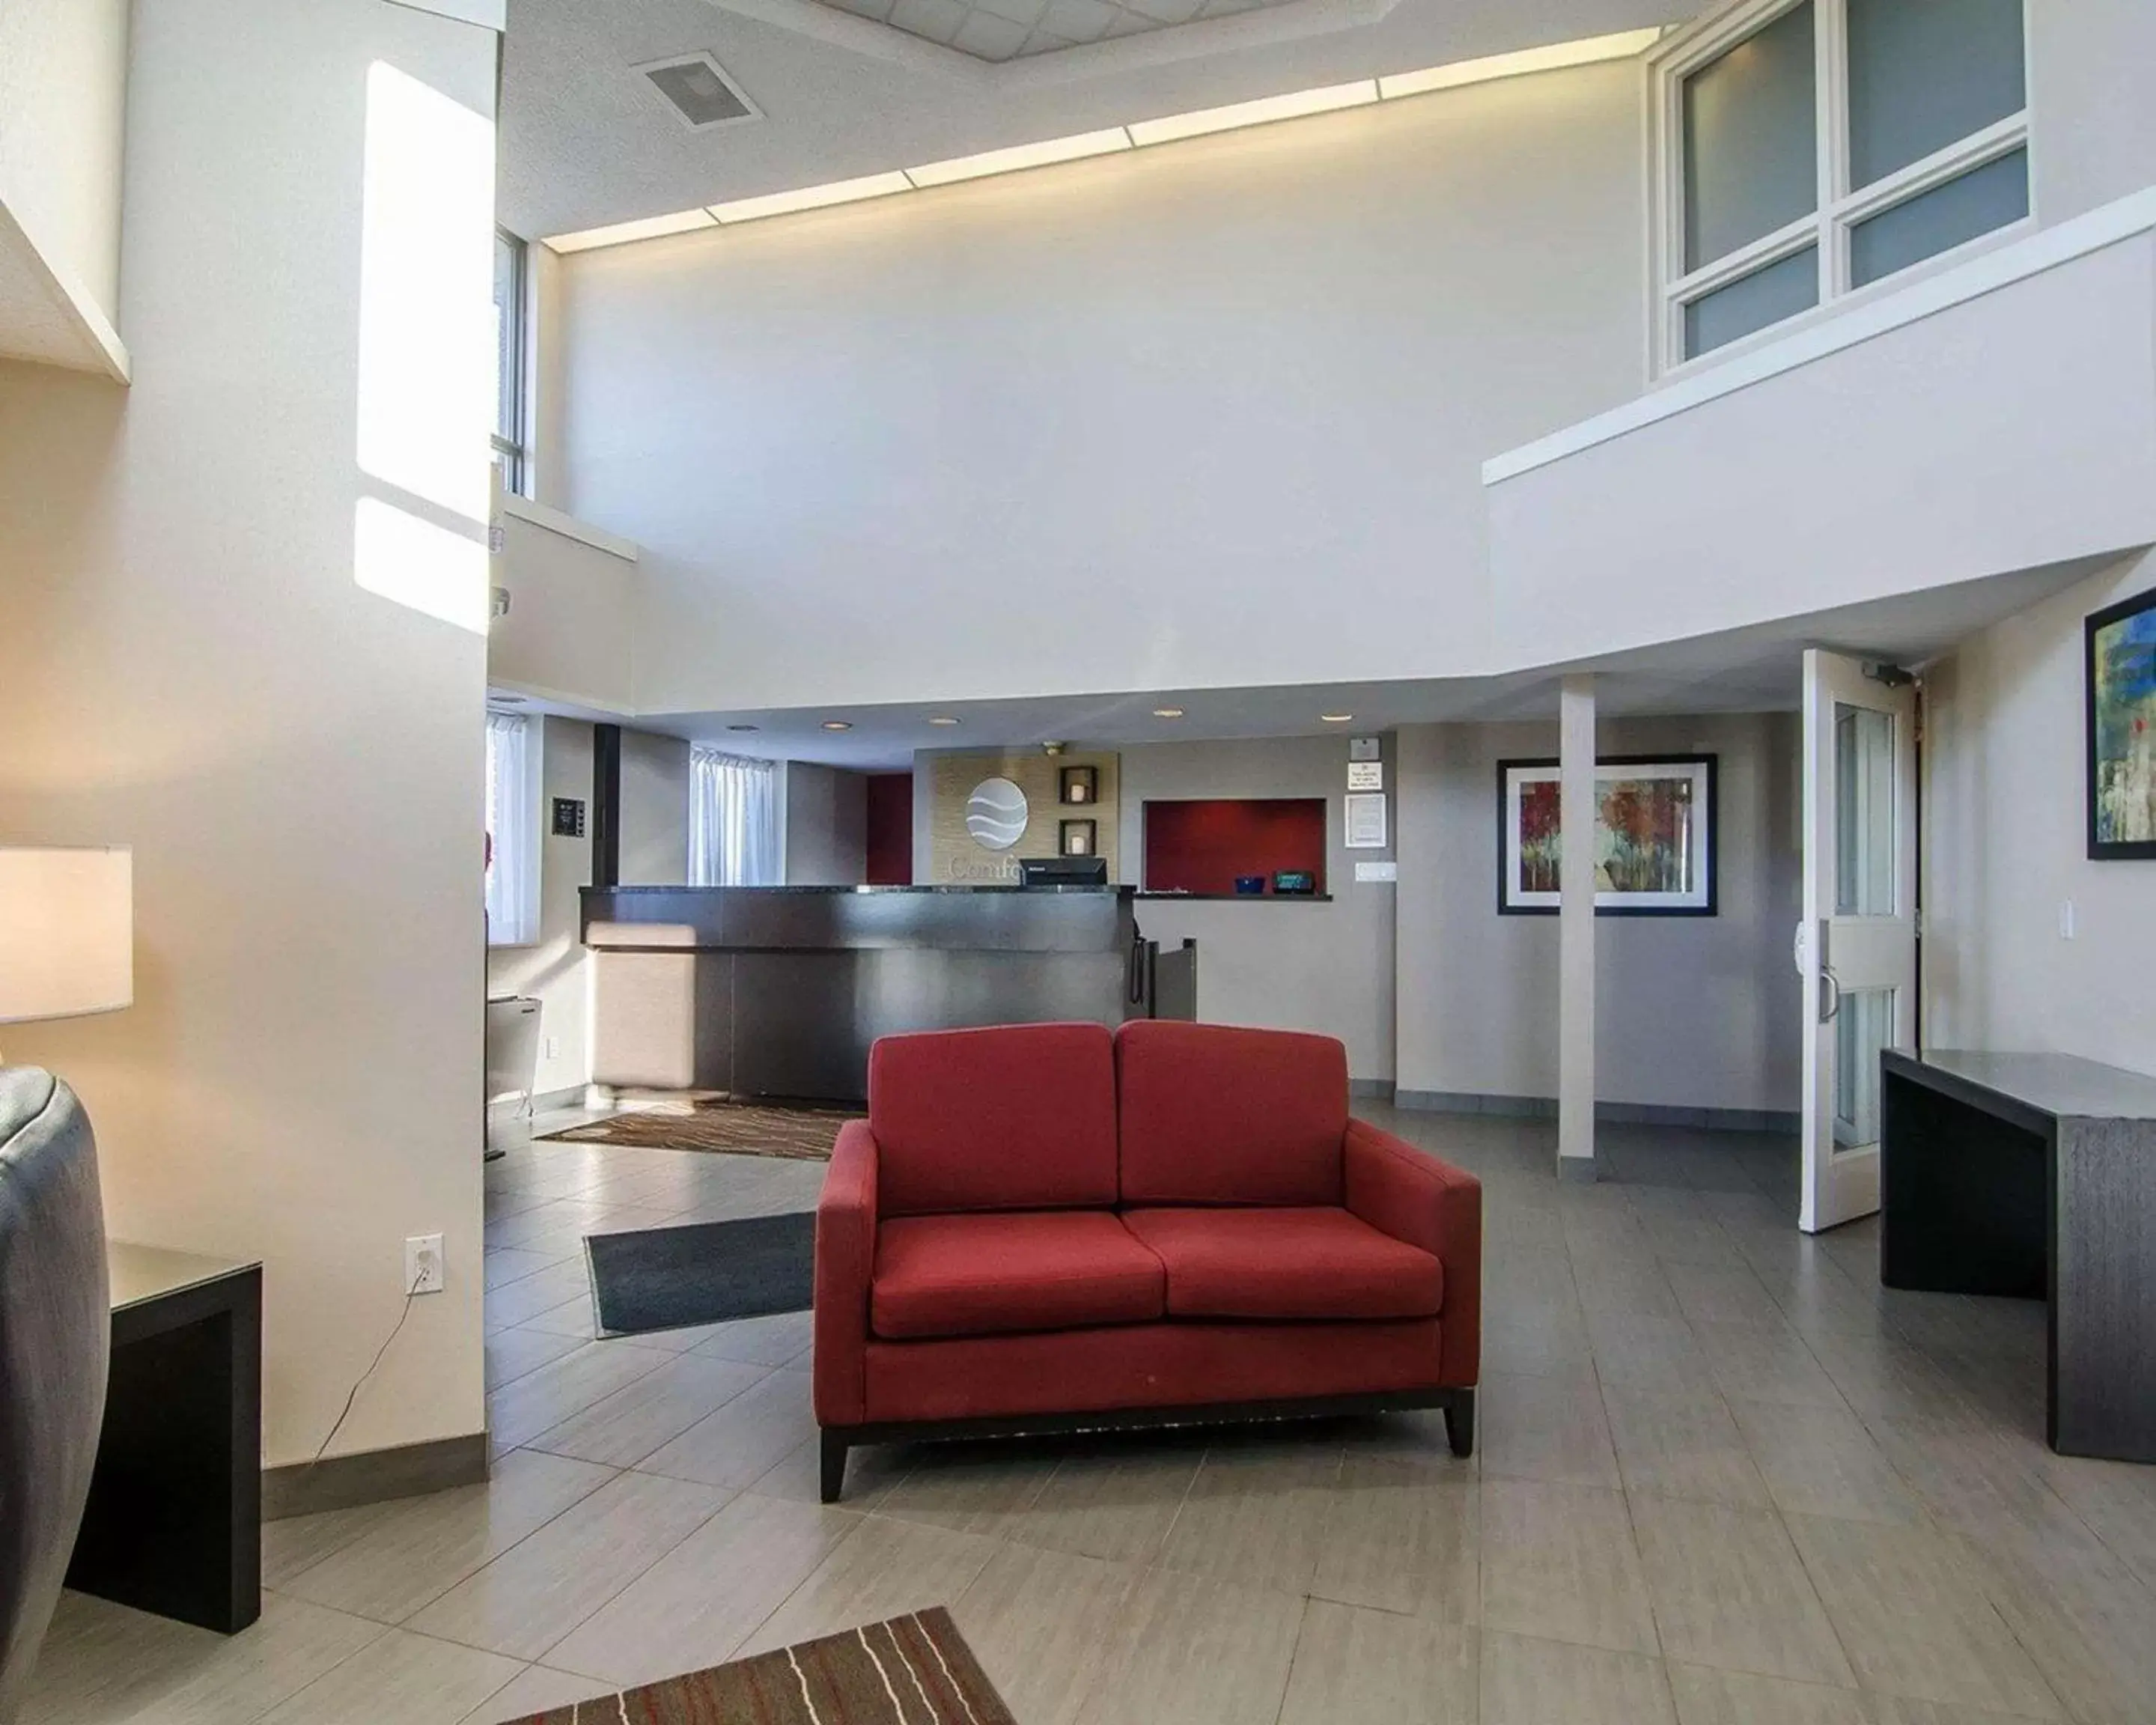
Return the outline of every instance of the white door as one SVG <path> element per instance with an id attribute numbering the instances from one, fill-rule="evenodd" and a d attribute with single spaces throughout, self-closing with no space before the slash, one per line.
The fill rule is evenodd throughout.
<path id="1" fill-rule="evenodd" d="M 1796 942 L 1804 993 L 1803 1182 L 1799 1227 L 1815 1233 L 1874 1212 L 1879 1208 L 1880 1054 L 1884 1048 L 1913 1046 L 1916 1014 L 1916 703 L 1912 686 L 1891 686 L 1866 675 L 1859 661 L 1813 649 L 1804 660 L 1804 917 Z"/>

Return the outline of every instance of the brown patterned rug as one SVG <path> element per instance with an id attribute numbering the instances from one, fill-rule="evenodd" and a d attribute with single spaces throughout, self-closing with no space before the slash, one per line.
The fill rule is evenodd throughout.
<path id="1" fill-rule="evenodd" d="M 716 1099 L 661 1103 L 619 1113 L 603 1120 L 545 1135 L 551 1139 L 644 1147 L 758 1155 L 801 1160 L 829 1160 L 840 1124 L 860 1116 L 860 1109 Z"/>
<path id="2" fill-rule="evenodd" d="M 943 1608 L 939 1607 L 593 1700 L 529 1716 L 511 1725 L 1017 1725 Z"/>

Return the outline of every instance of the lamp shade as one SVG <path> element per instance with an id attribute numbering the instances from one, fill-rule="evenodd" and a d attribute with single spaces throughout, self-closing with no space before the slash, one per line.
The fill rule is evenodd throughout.
<path id="1" fill-rule="evenodd" d="M 133 1002 L 131 850 L 126 848 L 0 847 L 0 1023 L 76 1016 L 127 1008 Z"/>

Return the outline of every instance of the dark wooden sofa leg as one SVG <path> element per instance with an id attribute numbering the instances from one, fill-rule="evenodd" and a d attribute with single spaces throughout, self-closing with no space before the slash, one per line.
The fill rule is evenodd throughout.
<path id="1" fill-rule="evenodd" d="M 850 1445 L 842 1431 L 824 1427 L 820 1434 L 820 1495 L 822 1503 L 836 1503 L 841 1497 Z"/>
<path id="2" fill-rule="evenodd" d="M 1471 1388 L 1454 1390 L 1444 1409 L 1446 1428 L 1451 1450 L 1456 1456 L 1467 1457 L 1474 1452 L 1476 1390 Z"/>

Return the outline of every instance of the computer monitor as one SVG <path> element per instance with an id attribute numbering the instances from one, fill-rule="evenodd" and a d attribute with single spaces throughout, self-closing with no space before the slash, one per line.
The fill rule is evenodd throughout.
<path id="1" fill-rule="evenodd" d="M 1106 885 L 1109 879 L 1106 858 L 1096 856 L 1059 856 L 1019 860 L 1019 884 L 1024 887 Z"/>

